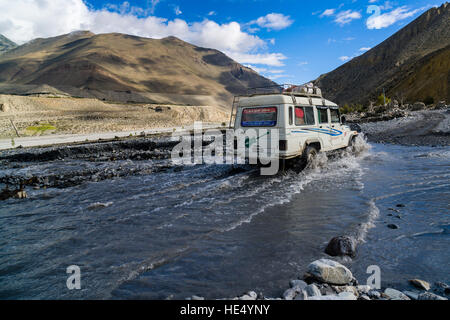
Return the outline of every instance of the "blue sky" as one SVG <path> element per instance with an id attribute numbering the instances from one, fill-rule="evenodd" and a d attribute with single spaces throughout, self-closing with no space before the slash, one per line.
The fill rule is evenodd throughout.
<path id="1" fill-rule="evenodd" d="M 119 32 L 157 38 L 173 35 L 194 44 L 217 49 L 279 83 L 304 83 L 334 69 L 355 56 L 359 55 L 383 41 L 431 7 L 443 4 L 438 0 L 386 1 L 374 0 L 309 1 L 283 0 L 148 0 L 124 1 L 116 0 L 0 0 L 0 33 L 19 43 L 23 43 L 37 37 L 48 37 L 83 29 L 89 29 L 96 33 Z"/>

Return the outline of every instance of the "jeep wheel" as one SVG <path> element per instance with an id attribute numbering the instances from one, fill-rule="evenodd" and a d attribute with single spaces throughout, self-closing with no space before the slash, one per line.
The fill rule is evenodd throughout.
<path id="1" fill-rule="evenodd" d="M 303 158 L 304 165 L 305 167 L 310 164 L 314 159 L 317 156 L 318 152 L 316 148 L 312 146 L 307 146 Z"/>
<path id="2" fill-rule="evenodd" d="M 349 142 L 348 147 L 352 149 L 350 150 L 353 152 L 355 152 L 355 146 L 356 140 L 356 136 L 352 136 L 352 137 Z"/>

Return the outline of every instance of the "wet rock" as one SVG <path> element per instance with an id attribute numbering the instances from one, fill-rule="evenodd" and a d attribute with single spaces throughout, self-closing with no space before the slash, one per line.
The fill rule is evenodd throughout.
<path id="1" fill-rule="evenodd" d="M 448 300 L 447 298 L 440 296 L 430 292 L 427 292 L 423 293 L 418 296 L 418 300 Z"/>
<path id="2" fill-rule="evenodd" d="M 286 290 L 283 294 L 283 296 L 282 296 L 284 300 L 292 300 L 296 297 L 297 293 L 296 290 L 295 290 L 291 288 L 291 289 Z"/>
<path id="3" fill-rule="evenodd" d="M 337 295 L 333 295 L 319 296 L 308 297 L 308 300 L 357 300 L 356 296 L 349 292 L 343 292 Z"/>
<path id="4" fill-rule="evenodd" d="M 395 224 L 388 224 L 387 227 L 391 229 L 395 229 L 393 230 L 398 229 L 399 229 L 399 226 Z"/>
<path id="5" fill-rule="evenodd" d="M 359 298 L 359 300 L 370 301 L 371 299 L 366 295 L 361 295 Z"/>
<path id="6" fill-rule="evenodd" d="M 316 296 L 320 296 L 322 295 L 320 291 L 316 285 L 315 284 L 311 284 L 307 286 L 305 290 L 309 297 Z"/>
<path id="7" fill-rule="evenodd" d="M 359 293 L 362 294 L 369 294 L 370 290 L 371 292 L 371 287 L 367 285 L 358 285 L 356 288 Z"/>
<path id="8" fill-rule="evenodd" d="M 205 298 L 200 296 L 194 295 L 191 297 L 191 300 L 196 300 L 200 301 L 201 300 L 205 300 Z"/>
<path id="9" fill-rule="evenodd" d="M 252 291 L 249 291 L 248 293 L 240 297 L 239 300 L 243 300 L 248 301 L 256 300 L 258 296 L 256 292 Z"/>
<path id="10" fill-rule="evenodd" d="M 337 293 L 349 292 L 355 295 L 355 296 L 359 296 L 359 293 L 356 287 L 352 286 L 335 286 L 334 288 Z"/>
<path id="11" fill-rule="evenodd" d="M 301 290 L 296 296 L 294 300 L 306 300 L 308 299 L 308 295 L 305 290 Z"/>
<path id="12" fill-rule="evenodd" d="M 290 287 L 298 292 L 305 289 L 308 285 L 305 281 L 301 280 L 291 280 L 290 283 Z"/>
<path id="13" fill-rule="evenodd" d="M 339 236 L 332 239 L 331 239 L 327 246 L 324 252 L 331 256 L 347 256 L 354 257 L 356 253 L 356 242 L 352 237 L 344 236 Z"/>
<path id="14" fill-rule="evenodd" d="M 321 259 L 311 263 L 307 269 L 307 276 L 310 276 L 321 282 L 337 285 L 344 285 L 349 283 L 353 280 L 353 276 L 350 270 L 341 264 L 335 261 L 327 259 Z"/>
<path id="15" fill-rule="evenodd" d="M 375 290 L 370 290 L 368 293 L 369 297 L 371 297 L 373 299 L 380 299 L 381 297 L 381 293 Z"/>
<path id="16" fill-rule="evenodd" d="M 397 204 L 396 207 L 401 208 L 407 207 L 403 204 Z"/>
<path id="17" fill-rule="evenodd" d="M 415 103 L 411 106 L 411 110 L 414 111 L 422 110 L 426 108 L 426 107 L 425 103 L 421 102 L 417 102 Z"/>
<path id="18" fill-rule="evenodd" d="M 443 294 L 448 295 L 450 294 L 450 287 L 446 284 L 442 282 L 436 282 L 434 285 L 433 291 L 434 291 L 439 294 Z"/>
<path id="19" fill-rule="evenodd" d="M 332 295 L 336 294 L 336 292 L 330 285 L 326 284 L 320 284 L 322 285 L 318 285 L 318 287 L 322 295 Z"/>
<path id="20" fill-rule="evenodd" d="M 408 281 L 417 288 L 426 290 L 426 291 L 430 290 L 431 287 L 429 283 L 425 281 L 418 279 L 412 279 Z"/>
<path id="21" fill-rule="evenodd" d="M 409 291 L 403 291 L 403 293 L 411 299 L 414 300 L 418 300 L 419 295 L 420 294 L 415 292 Z"/>
<path id="22" fill-rule="evenodd" d="M 387 288 L 384 292 L 384 293 L 389 299 L 394 300 L 411 300 L 410 298 L 400 291 L 391 288 Z"/>

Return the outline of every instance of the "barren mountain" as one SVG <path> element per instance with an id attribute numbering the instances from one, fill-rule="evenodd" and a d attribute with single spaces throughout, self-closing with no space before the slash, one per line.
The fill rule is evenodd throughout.
<path id="1" fill-rule="evenodd" d="M 446 3 L 440 7 L 432 8 L 379 45 L 362 55 L 352 60 L 333 71 L 318 78 L 315 82 L 320 86 L 327 97 L 340 103 L 366 103 L 370 100 L 374 101 L 379 94 L 385 89 L 388 96 L 410 102 L 422 101 L 429 97 L 433 97 L 435 101 L 442 100 L 450 101 L 450 5 Z"/>
<path id="2" fill-rule="evenodd" d="M 0 54 L 1 54 L 14 48 L 17 46 L 16 44 L 7 38 L 0 34 Z"/>
<path id="3" fill-rule="evenodd" d="M 44 84 L 47 88 L 53 88 L 57 94 L 65 93 L 72 96 L 89 97 L 113 101 L 128 102 L 163 103 L 198 105 L 215 105 L 228 106 L 233 95 L 245 92 L 246 87 L 270 85 L 274 83 L 234 61 L 221 52 L 216 50 L 197 47 L 174 37 L 170 37 L 159 40 L 114 33 L 96 35 L 86 31 L 81 31 L 52 38 L 34 40 L 7 52 L 0 56 L 0 93 L 45 93 L 40 91 Z"/>

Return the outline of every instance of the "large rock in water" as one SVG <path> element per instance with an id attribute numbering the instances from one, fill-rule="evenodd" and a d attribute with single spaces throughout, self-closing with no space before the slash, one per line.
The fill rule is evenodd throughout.
<path id="1" fill-rule="evenodd" d="M 319 281 L 331 284 L 338 285 L 342 285 L 349 284 L 353 280 L 353 276 L 350 270 L 341 264 L 332 260 L 326 259 L 321 259 L 311 263 L 308 267 L 307 271 L 308 275 L 314 278 Z"/>
<path id="2" fill-rule="evenodd" d="M 348 255 L 346 256 L 354 257 L 356 254 L 356 243 L 354 239 L 350 237 L 346 236 L 339 236 L 330 240 L 330 241 L 325 250 L 325 254 L 326 253 L 331 256 L 343 256 Z"/>

